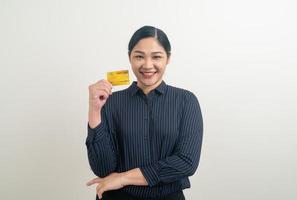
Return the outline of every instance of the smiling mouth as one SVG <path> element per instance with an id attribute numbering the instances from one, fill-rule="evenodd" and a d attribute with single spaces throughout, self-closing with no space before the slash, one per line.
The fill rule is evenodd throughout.
<path id="1" fill-rule="evenodd" d="M 140 72 L 143 76 L 145 78 L 150 78 L 156 74 L 157 72 L 158 71 L 154 72 Z"/>

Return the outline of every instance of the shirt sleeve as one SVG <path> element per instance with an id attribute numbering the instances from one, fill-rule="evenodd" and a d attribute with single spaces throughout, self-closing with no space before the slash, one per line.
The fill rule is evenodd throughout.
<path id="1" fill-rule="evenodd" d="M 172 155 L 158 161 L 142 167 L 140 169 L 147 181 L 149 186 L 151 187 L 159 183 L 166 183 L 173 182 L 186 177 L 192 176 L 195 172 L 198 166 L 200 158 L 201 148 L 203 136 L 203 123 L 202 116 L 199 103 L 195 95 L 190 92 L 186 101 L 185 102 L 180 125 L 180 132 L 179 138 L 175 147 Z"/>
<path id="2" fill-rule="evenodd" d="M 113 128 L 111 123 L 108 122 L 107 116 L 105 110 L 105 105 L 101 110 L 101 123 L 96 127 L 92 129 L 89 125 L 89 122 L 87 125 L 88 134 L 85 142 L 87 149 L 88 158 L 90 166 L 94 174 L 99 177 L 104 177 L 115 171 L 117 166 L 116 151 L 115 144 L 112 136 L 112 132 Z"/>

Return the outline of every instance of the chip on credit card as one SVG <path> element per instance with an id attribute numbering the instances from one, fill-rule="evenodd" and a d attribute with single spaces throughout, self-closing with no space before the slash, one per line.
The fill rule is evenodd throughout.
<path id="1" fill-rule="evenodd" d="M 107 79 L 113 86 L 122 85 L 129 85 L 130 83 L 129 75 L 129 71 L 127 70 L 117 70 L 119 71 L 115 71 L 107 72 Z"/>

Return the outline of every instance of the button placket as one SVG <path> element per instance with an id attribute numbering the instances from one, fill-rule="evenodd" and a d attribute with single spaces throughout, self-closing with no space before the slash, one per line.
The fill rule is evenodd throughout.
<path id="1" fill-rule="evenodd" d="M 149 129 L 150 118 L 149 107 L 148 98 L 145 96 L 144 95 L 144 100 L 146 105 L 145 116 L 145 123 L 147 127 L 145 130 L 144 136 L 144 140 L 148 141 L 146 140 L 148 140 L 149 132 L 150 127 Z"/>

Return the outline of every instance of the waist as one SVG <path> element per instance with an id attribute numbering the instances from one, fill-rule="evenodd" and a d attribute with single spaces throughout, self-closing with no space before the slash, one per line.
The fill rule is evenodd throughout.
<path id="1" fill-rule="evenodd" d="M 108 191 L 103 194 L 103 196 L 102 200 L 140 200 L 185 200 L 185 198 L 182 190 L 168 194 L 164 196 L 155 198 L 142 198 L 131 195 L 121 189 L 120 190 L 116 190 Z M 98 196 L 96 199 L 98 200 Z"/>

